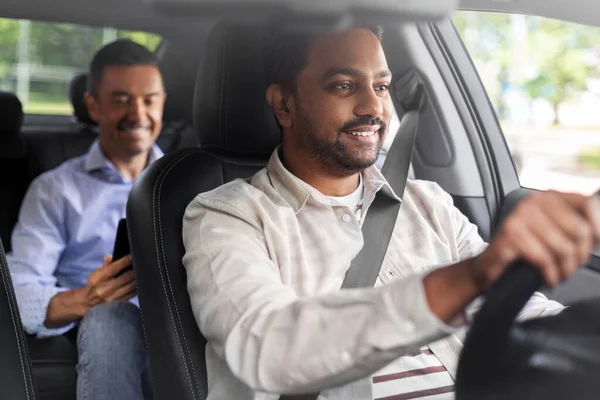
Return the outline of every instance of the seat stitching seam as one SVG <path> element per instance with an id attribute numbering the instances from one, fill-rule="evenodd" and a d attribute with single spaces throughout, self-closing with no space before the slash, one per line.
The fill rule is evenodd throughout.
<path id="1" fill-rule="evenodd" d="M 155 239 L 160 246 L 159 261 L 161 260 L 160 255 L 162 254 L 162 262 L 159 262 L 159 269 L 163 270 L 163 263 L 166 265 L 166 258 L 164 250 L 164 242 L 162 234 L 162 230 L 156 228 L 160 226 L 161 219 L 160 202 L 160 196 L 162 192 L 162 185 L 168 174 L 175 166 L 193 153 L 191 152 L 178 159 L 173 161 L 159 177 L 159 186 L 156 188 L 158 197 L 158 208 L 153 207 L 153 218 L 155 229 L 154 228 Z M 176 337 L 181 351 L 187 353 L 189 363 L 193 373 L 192 375 L 196 384 L 198 390 L 199 386 L 189 350 L 184 336 L 182 334 L 180 339 L 178 334 Z M 169 301 L 169 297 L 174 299 L 172 295 L 173 291 L 169 276 L 165 267 L 164 270 L 168 284 L 168 291 L 163 277 L 161 273 L 160 275 L 163 286 L 168 299 Z M 173 306 L 178 318 L 174 318 L 171 308 L 171 304 L 167 301 L 172 320 L 174 322 L 179 326 L 179 329 L 183 334 L 183 330 L 179 313 L 176 302 L 173 300 Z M 192 387 L 187 364 L 184 364 L 188 381 Z M 156 217 L 155 210 L 158 210 L 158 225 L 156 222 Z M 157 229 L 160 235 L 160 240 L 157 239 L 156 235 Z M 196 398 L 196 392 L 193 391 L 194 398 Z M 153 196 L 153 203 L 154 203 L 156 196 Z"/>
<path id="2" fill-rule="evenodd" d="M 7 296 L 11 318 L 16 335 L 16 339 L 18 348 L 19 358 L 23 375 L 26 380 L 30 380 L 30 375 L 26 371 L 25 362 L 23 359 L 23 350 L 22 345 L 25 343 L 21 343 L 22 337 L 22 329 L 18 326 L 13 309 L 15 307 L 12 296 L 10 296 L 10 289 L 7 285 L 10 283 L 7 275 L 8 267 L 4 260 L 4 256 L 0 255 L 0 272 L 2 275 L 2 282 Z M 31 387 L 29 386 L 34 384 L 32 380 L 29 382 L 25 382 L 25 390 L 27 399 L 30 399 L 30 393 Z"/>

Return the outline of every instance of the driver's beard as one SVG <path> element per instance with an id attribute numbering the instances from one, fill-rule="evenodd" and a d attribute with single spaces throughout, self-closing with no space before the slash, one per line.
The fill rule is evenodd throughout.
<path id="1" fill-rule="evenodd" d="M 319 135 L 317 125 L 304 110 L 300 104 L 296 103 L 297 116 L 301 120 L 297 122 L 301 132 L 297 134 L 296 142 L 306 153 L 311 158 L 319 163 L 324 170 L 339 176 L 350 176 L 360 172 L 373 165 L 376 161 L 380 150 L 383 144 L 383 138 L 379 135 L 377 146 L 377 150 L 372 156 L 358 151 L 352 151 L 342 142 L 341 137 L 342 133 L 339 131 L 334 141 L 330 141 Z"/>

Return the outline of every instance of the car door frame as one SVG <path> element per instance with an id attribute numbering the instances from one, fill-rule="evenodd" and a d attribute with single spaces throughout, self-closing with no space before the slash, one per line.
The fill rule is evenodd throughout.
<path id="1" fill-rule="evenodd" d="M 485 202 L 480 201 L 467 206 L 469 217 L 481 218 L 487 213 L 489 217 L 490 236 L 494 235 L 504 219 L 518 204 L 522 199 L 537 190 L 521 187 L 515 165 L 510 152 L 508 144 L 488 95 L 474 63 L 460 35 L 451 19 L 447 18 L 443 20 L 419 25 L 419 31 L 445 81 L 463 122 L 473 150 L 485 192 Z M 571 279 L 552 290 L 546 290 L 548 296 L 565 304 L 600 296 L 600 250 L 590 256 L 588 264 Z"/>

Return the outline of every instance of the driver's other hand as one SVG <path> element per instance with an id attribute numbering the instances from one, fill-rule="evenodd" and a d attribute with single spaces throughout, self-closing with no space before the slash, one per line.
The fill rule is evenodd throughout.
<path id="1" fill-rule="evenodd" d="M 533 194 L 524 199 L 506 220 L 495 238 L 481 255 L 474 259 L 472 270 L 473 277 L 484 290 L 495 281 L 508 265 L 520 259 L 524 259 L 535 265 L 541 272 L 547 285 L 552 286 L 569 277 L 581 266 L 587 263 L 591 253 L 600 242 L 600 202 L 597 196 L 585 196 L 577 194 L 548 191 Z"/>

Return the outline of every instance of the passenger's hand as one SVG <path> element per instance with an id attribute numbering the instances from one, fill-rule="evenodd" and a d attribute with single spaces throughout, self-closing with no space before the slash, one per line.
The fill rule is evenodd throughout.
<path id="1" fill-rule="evenodd" d="M 132 264 L 131 257 L 128 255 L 116 261 L 112 262 L 112 256 L 106 255 L 102 266 L 90 274 L 86 286 L 80 289 L 80 300 L 86 312 L 93 307 L 102 303 L 117 300 L 128 300 L 136 295 L 136 289 L 133 270 L 128 271 L 116 277 L 117 274 Z"/>
<path id="2" fill-rule="evenodd" d="M 570 276 L 588 261 L 590 254 L 600 242 L 600 202 L 597 196 L 589 197 L 576 194 L 549 191 L 533 194 L 525 198 L 504 223 L 496 237 L 482 254 L 474 259 L 470 266 L 471 275 L 481 290 L 487 289 L 509 265 L 518 260 L 523 259 L 535 265 L 541 273 L 547 285 L 551 287 Z"/>

